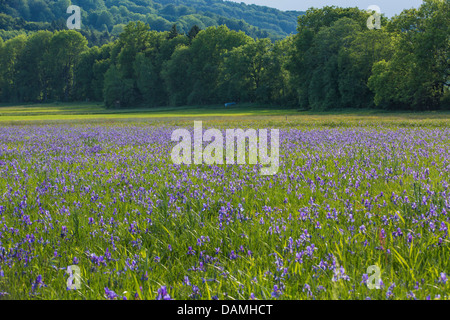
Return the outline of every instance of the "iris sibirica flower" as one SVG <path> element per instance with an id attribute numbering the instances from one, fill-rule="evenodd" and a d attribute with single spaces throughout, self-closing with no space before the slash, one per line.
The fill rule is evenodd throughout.
<path id="1" fill-rule="evenodd" d="M 173 300 L 170 296 L 167 291 L 167 287 L 166 286 L 162 286 L 158 289 L 157 294 L 156 300 Z"/>
<path id="2" fill-rule="evenodd" d="M 117 298 L 118 296 L 114 291 L 109 289 L 110 288 L 106 287 L 104 289 L 105 295 L 108 300 L 113 300 Z"/>
<path id="3" fill-rule="evenodd" d="M 273 290 L 271 294 L 271 295 L 273 298 L 277 298 L 281 296 L 282 295 L 282 291 L 281 290 L 278 286 L 279 285 L 274 285 Z"/>
<path id="4" fill-rule="evenodd" d="M 47 285 L 43 282 L 42 277 L 41 275 L 38 275 L 35 280 L 32 284 L 32 292 L 34 292 L 38 289 L 42 287 L 47 287 Z"/>
<path id="5" fill-rule="evenodd" d="M 446 284 L 447 280 L 447 275 L 443 272 L 441 273 L 440 274 L 440 282 L 444 284 Z"/>

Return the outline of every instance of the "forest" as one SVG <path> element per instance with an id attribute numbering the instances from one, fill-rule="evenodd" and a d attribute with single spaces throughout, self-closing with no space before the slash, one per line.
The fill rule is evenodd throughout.
<path id="1" fill-rule="evenodd" d="M 304 13 L 295 11 L 281 11 L 273 8 L 219 0 L 71 0 L 0 0 L 0 35 L 4 41 L 20 34 L 29 34 L 38 30 L 45 30 L 54 31 L 66 29 L 66 8 L 72 4 L 81 7 L 83 27 L 80 31 L 88 40 L 90 46 L 101 45 L 116 39 L 130 21 L 142 21 L 150 25 L 151 30 L 158 31 L 169 31 L 174 23 L 181 32 L 187 33 L 192 26 L 196 25 L 202 29 L 212 26 L 227 25 L 231 30 L 243 31 L 249 36 L 261 38 L 267 37 L 273 40 L 279 40 L 290 34 L 295 33 L 297 17 Z"/>
<path id="2" fill-rule="evenodd" d="M 168 31 L 161 31 L 146 18 L 150 12 L 137 13 L 136 20 L 121 26 L 116 38 L 102 45 L 92 45 L 87 37 L 77 30 L 37 30 L 0 41 L 0 102 L 103 101 L 108 108 L 114 108 L 222 104 L 228 102 L 254 102 L 276 106 L 290 106 L 304 110 L 333 110 L 349 108 L 374 108 L 390 110 L 433 110 L 450 108 L 449 78 L 450 68 L 450 2 L 446 0 L 425 0 L 421 8 L 405 10 L 399 15 L 389 19 L 383 16 L 380 29 L 369 29 L 366 22 L 372 13 L 354 8 L 325 7 L 318 9 L 311 8 L 304 14 L 298 15 L 296 32 L 276 41 L 268 36 L 250 35 L 246 32 L 233 30 L 227 25 L 212 26 L 196 23 L 187 30 L 187 24 L 172 23 Z M 176 10 L 192 10 L 185 4 L 196 3 L 199 10 L 210 3 L 219 8 L 218 1 L 169 1 L 159 2 L 168 17 L 186 17 Z M 125 0 L 116 1 L 85 0 L 86 4 L 99 1 L 108 8 L 114 19 L 104 32 L 112 32 L 119 22 L 110 3 L 129 3 Z M 38 22 L 29 21 L 24 24 L 40 24 L 55 18 L 46 10 Z M 18 12 L 11 9 L 0 17 L 1 22 L 7 16 L 16 21 Z M 0 0 L 0 6 L 7 6 L 6 1 Z M 64 8 L 66 1 L 56 1 Z M 176 9 L 173 13 L 168 7 Z"/>

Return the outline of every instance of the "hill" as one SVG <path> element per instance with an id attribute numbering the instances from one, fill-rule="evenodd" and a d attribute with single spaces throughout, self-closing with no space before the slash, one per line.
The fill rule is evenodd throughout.
<path id="1" fill-rule="evenodd" d="M 39 30 L 48 30 L 53 31 L 66 29 L 66 20 L 69 16 L 66 12 L 66 8 L 72 4 L 80 6 L 82 10 L 82 33 L 88 38 L 90 45 L 100 45 L 110 41 L 123 31 L 124 26 L 131 21 L 142 21 L 149 24 L 152 30 L 159 31 L 168 31 L 175 23 L 179 31 L 186 33 L 195 25 L 203 29 L 212 26 L 225 25 L 232 30 L 241 31 L 254 38 L 270 38 L 275 41 L 295 32 L 297 24 L 297 17 L 305 13 L 296 11 L 282 11 L 268 7 L 218 0 L 72 0 L 18 0 L 14 1 L 0 0 L 0 36 L 6 40 L 23 33 L 29 33 Z"/>

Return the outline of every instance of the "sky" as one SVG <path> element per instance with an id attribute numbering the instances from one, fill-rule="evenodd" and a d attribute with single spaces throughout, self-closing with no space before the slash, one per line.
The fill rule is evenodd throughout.
<path id="1" fill-rule="evenodd" d="M 272 7 L 282 10 L 289 10 L 306 11 L 308 8 L 313 7 L 320 8 L 324 6 L 353 7 L 358 7 L 361 9 L 366 9 L 372 5 L 377 5 L 388 18 L 400 13 L 403 9 L 417 8 L 422 4 L 422 0 L 230 0 L 237 2 L 244 2 L 248 4 L 254 4 Z"/>

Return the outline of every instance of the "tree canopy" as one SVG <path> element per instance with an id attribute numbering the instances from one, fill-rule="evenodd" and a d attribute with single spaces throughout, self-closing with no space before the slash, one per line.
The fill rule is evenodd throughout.
<path id="1" fill-rule="evenodd" d="M 0 1 L 0 36 L 5 40 L 9 39 L 20 33 L 26 34 L 38 30 L 58 31 L 65 28 L 65 22 L 67 18 L 66 10 L 69 5 L 73 4 L 79 6 L 82 11 L 82 32 L 92 45 L 101 45 L 113 40 L 123 26 L 134 21 L 141 21 L 149 24 L 152 30 L 163 32 L 168 31 L 175 25 L 179 33 L 188 33 L 195 24 L 202 29 L 212 26 L 227 25 L 231 30 L 242 31 L 254 38 L 270 38 L 275 41 L 295 32 L 297 16 L 304 12 L 290 11 L 286 12 L 271 8 L 219 0 L 76 0 L 17 0 L 13 1 Z"/>

